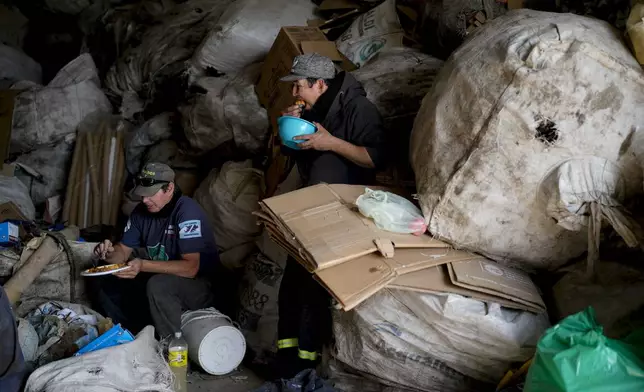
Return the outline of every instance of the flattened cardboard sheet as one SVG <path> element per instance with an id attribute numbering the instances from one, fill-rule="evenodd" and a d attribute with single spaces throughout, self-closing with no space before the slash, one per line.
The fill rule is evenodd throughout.
<path id="1" fill-rule="evenodd" d="M 400 275 L 407 274 L 455 261 L 474 259 L 481 257 L 470 253 L 451 249 L 399 249 L 393 258 L 387 259 L 376 253 L 372 253 L 336 266 L 316 272 L 316 278 L 342 306 L 346 311 L 361 303 L 396 279 Z"/>
<path id="2" fill-rule="evenodd" d="M 545 312 L 545 307 L 540 297 L 539 298 L 540 305 L 534 304 L 514 298 L 510 296 L 501 296 L 489 293 L 487 290 L 481 291 L 476 287 L 469 288 L 453 284 L 449 271 L 453 265 L 461 263 L 475 263 L 480 262 L 497 264 L 480 257 L 477 259 L 467 261 L 451 263 L 421 270 L 399 276 L 392 282 L 386 286 L 389 288 L 441 295 L 442 294 L 451 293 L 473 298 L 485 302 L 494 302 L 506 307 L 511 308 L 529 311 L 535 313 L 541 313 Z"/>
<path id="3" fill-rule="evenodd" d="M 455 285 L 472 290 L 486 293 L 503 298 L 509 299 L 527 306 L 543 309 L 545 312 L 545 306 L 537 288 L 527 273 L 516 269 L 510 268 L 486 259 L 482 258 L 480 259 L 453 263 L 449 265 L 450 278 Z"/>

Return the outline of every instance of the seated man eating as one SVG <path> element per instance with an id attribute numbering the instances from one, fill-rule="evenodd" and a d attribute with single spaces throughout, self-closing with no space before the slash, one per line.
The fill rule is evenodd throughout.
<path id="1" fill-rule="evenodd" d="M 159 163 L 148 163 L 136 179 L 135 195 L 142 197 L 142 202 L 133 211 L 125 227 L 121 242 L 113 244 L 107 239 L 95 248 L 95 254 L 110 264 L 127 263 L 129 269 L 105 277 L 95 278 L 99 285 L 95 295 L 95 300 L 106 315 L 136 334 L 152 321 L 160 338 L 164 338 L 181 330 L 181 312 L 212 306 L 214 301 L 212 278 L 221 279 L 223 273 L 213 233 L 203 209 L 191 198 L 183 196 L 174 182 L 175 173 L 169 166 Z M 133 249 L 146 248 L 149 260 L 137 258 L 130 260 Z"/>

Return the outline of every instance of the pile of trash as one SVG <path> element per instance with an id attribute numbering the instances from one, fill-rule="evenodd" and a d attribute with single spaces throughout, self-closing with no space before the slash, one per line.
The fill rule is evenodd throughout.
<path id="1" fill-rule="evenodd" d="M 0 247 L 0 279 L 13 302 L 25 357 L 35 369 L 26 391 L 58 391 L 77 384 L 86 388 L 172 390 L 172 377 L 149 327 L 128 344 L 72 357 L 111 325 L 91 309 L 81 271 L 92 266 L 93 243 L 79 237 L 122 231 L 129 214 L 141 200 L 130 193 L 135 177 L 147 162 L 164 162 L 175 170 L 177 186 L 202 206 L 212 227 L 223 265 L 239 278 L 237 293 L 240 305 L 234 317 L 246 339 L 251 362 L 267 364 L 275 359 L 279 289 L 288 256 L 306 267 L 333 298 L 335 343 L 325 370 L 332 383 L 322 382 L 314 372 L 264 388 L 359 391 L 479 391 L 493 388 L 512 369 L 537 355 L 528 385 L 544 385 L 544 363 L 552 360 L 543 339 L 553 339 L 547 313 L 555 323 L 592 305 L 609 338 L 624 339 L 639 323 L 644 271 L 635 263 L 644 235 L 635 200 L 644 193 L 644 155 L 639 127 L 644 116 L 637 103 L 644 102 L 644 4 L 559 1 L 556 6 L 524 1 L 207 0 L 75 1 L 45 0 L 36 5 L 0 6 Z M 315 52 L 325 54 L 341 70 L 352 74 L 382 115 L 390 161 L 372 189 L 333 184 L 300 189 L 298 170 L 282 152 L 276 124 L 281 111 L 295 102 L 291 85 L 278 80 L 290 71 L 295 56 Z M 396 231 L 390 214 L 369 213 L 364 200 L 383 190 L 405 202 L 404 232 Z M 75 54 L 56 70 L 33 50 L 35 42 L 57 42 L 58 37 Z M 77 21 L 70 37 L 44 36 L 33 24 L 45 17 L 55 21 Z M 609 242 L 637 249 L 629 257 L 607 253 Z"/>

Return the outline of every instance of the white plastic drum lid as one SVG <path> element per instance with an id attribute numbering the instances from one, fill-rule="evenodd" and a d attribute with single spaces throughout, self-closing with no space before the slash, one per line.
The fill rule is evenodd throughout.
<path id="1" fill-rule="evenodd" d="M 245 354 L 246 348 L 246 342 L 241 332 L 237 329 L 231 326 L 221 326 L 212 330 L 203 338 L 199 348 L 199 364 L 208 373 L 214 375 L 224 375 L 229 373 L 236 369 L 241 363 Z"/>

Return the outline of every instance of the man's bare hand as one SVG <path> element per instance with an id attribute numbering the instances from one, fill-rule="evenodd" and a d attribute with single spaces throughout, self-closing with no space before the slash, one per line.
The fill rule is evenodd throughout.
<path id="1" fill-rule="evenodd" d="M 282 112 L 282 115 L 286 116 L 301 117 L 302 113 L 302 109 L 300 105 L 294 105 L 289 107 Z"/>
<path id="2" fill-rule="evenodd" d="M 322 125 L 318 123 L 314 123 L 317 129 L 315 133 L 308 135 L 303 135 L 294 137 L 293 140 L 301 140 L 304 142 L 297 144 L 302 150 L 312 149 L 319 151 L 332 151 L 337 144 L 338 139 L 329 133 Z"/>
<path id="3" fill-rule="evenodd" d="M 137 258 L 132 260 L 128 263 L 129 269 L 116 273 L 114 275 L 120 278 L 127 279 L 134 279 L 138 275 L 141 270 L 142 265 L 142 261 L 141 260 Z"/>
<path id="4" fill-rule="evenodd" d="M 95 256 L 96 256 L 102 260 L 106 260 L 114 251 L 114 249 L 113 245 L 110 240 L 106 240 L 101 243 L 100 243 L 95 247 L 94 252 Z"/>

